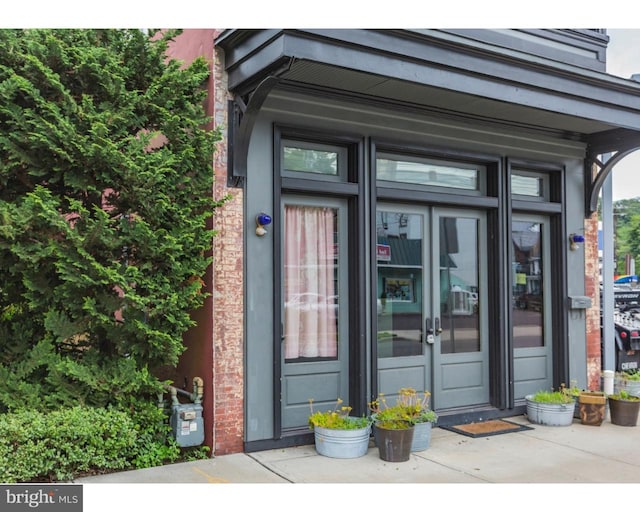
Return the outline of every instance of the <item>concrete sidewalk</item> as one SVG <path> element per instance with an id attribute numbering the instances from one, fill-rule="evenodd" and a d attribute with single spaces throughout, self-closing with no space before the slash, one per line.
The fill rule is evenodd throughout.
<path id="1" fill-rule="evenodd" d="M 529 430 L 488 437 L 472 438 L 434 427 L 430 448 L 422 452 L 413 453 L 409 462 L 392 463 L 381 460 L 376 447 L 371 443 L 367 455 L 356 459 L 333 459 L 318 455 L 313 445 L 251 453 L 218 456 L 211 459 L 76 479 L 76 483 L 87 484 L 110 483 L 245 483 L 285 484 L 290 483 L 498 483 L 640 483 L 640 427 L 622 427 L 611 424 L 608 419 L 600 426 L 582 425 L 577 418 L 568 427 L 550 427 L 530 424 L 524 415 L 509 420 L 533 427 Z"/>

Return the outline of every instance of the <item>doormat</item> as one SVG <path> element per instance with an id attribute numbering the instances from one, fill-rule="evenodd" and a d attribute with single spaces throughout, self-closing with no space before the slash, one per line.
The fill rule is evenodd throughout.
<path id="1" fill-rule="evenodd" d="M 467 436 L 475 438 L 503 434 L 528 430 L 533 430 L 533 428 L 506 420 L 489 420 L 485 421 L 451 426 L 441 426 L 441 428 Z"/>

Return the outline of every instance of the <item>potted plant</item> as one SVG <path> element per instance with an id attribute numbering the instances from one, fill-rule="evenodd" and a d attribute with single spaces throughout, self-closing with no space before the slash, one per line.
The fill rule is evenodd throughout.
<path id="1" fill-rule="evenodd" d="M 313 411 L 313 399 L 309 400 L 311 413 L 308 419 L 309 426 L 314 432 L 315 449 L 321 455 L 334 458 L 356 458 L 365 455 L 368 450 L 371 431 L 371 419 L 367 417 L 350 417 L 351 407 L 342 405 L 343 401 L 339 397 L 333 409 L 325 411 Z"/>
<path id="2" fill-rule="evenodd" d="M 611 423 L 616 425 L 625 426 L 636 426 L 640 409 L 640 397 L 630 395 L 626 390 L 622 390 L 617 393 L 608 396 Z"/>
<path id="3" fill-rule="evenodd" d="M 567 426 L 572 424 L 576 403 L 573 396 L 566 389 L 563 384 L 559 390 L 541 390 L 531 395 L 526 395 L 527 418 L 533 423 L 551 426 Z"/>
<path id="4" fill-rule="evenodd" d="M 636 370 L 625 370 L 623 371 L 616 372 L 614 380 L 614 390 L 615 394 L 625 391 L 630 395 L 636 396 L 640 396 L 640 371 Z"/>
<path id="5" fill-rule="evenodd" d="M 581 423 L 587 425 L 600 426 L 604 420 L 606 413 L 606 408 L 607 398 L 604 392 L 598 391 L 582 391 L 578 397 L 578 404 L 580 415 Z"/>
<path id="6" fill-rule="evenodd" d="M 401 417 L 400 411 L 394 408 L 389 408 L 377 413 L 374 423 L 374 428 L 376 441 L 379 451 L 379 455 L 382 460 L 393 462 L 404 462 L 410 459 L 411 448 L 414 432 L 414 424 L 408 420 Z"/>
<path id="7" fill-rule="evenodd" d="M 428 391 L 418 392 L 413 388 L 401 388 L 399 394 L 396 405 L 405 411 L 414 427 L 414 433 L 411 448 L 411 452 L 425 451 L 430 445 L 432 426 L 437 422 L 438 416 L 430 407 L 430 399 L 431 393 Z"/>
<path id="8" fill-rule="evenodd" d="M 387 461 L 390 457 L 408 460 L 411 452 L 422 451 L 428 448 L 430 444 L 432 426 L 437 420 L 438 416 L 429 406 L 430 392 L 426 391 L 421 393 L 412 388 L 401 388 L 395 405 L 389 406 L 384 395 L 380 394 L 377 399 L 369 404 L 374 422 L 374 437 L 382 458 Z M 402 449 L 398 448 L 402 453 L 396 456 L 386 453 L 389 447 L 384 445 L 391 435 L 390 430 L 394 431 L 394 436 L 398 438 L 402 437 Z M 406 453 L 406 439 L 411 436 L 410 445 Z M 396 447 L 400 442 L 399 438 L 393 443 Z M 412 434 L 408 432 L 398 432 L 412 430 Z"/>

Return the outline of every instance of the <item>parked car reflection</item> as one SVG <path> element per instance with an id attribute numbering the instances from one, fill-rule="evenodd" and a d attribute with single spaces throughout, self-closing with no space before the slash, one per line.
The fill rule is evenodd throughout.
<path id="1" fill-rule="evenodd" d="M 288 301 L 285 301 L 285 309 L 291 308 L 303 311 L 310 311 L 328 309 L 338 309 L 338 296 L 336 295 L 327 296 L 311 292 L 294 294 Z"/>

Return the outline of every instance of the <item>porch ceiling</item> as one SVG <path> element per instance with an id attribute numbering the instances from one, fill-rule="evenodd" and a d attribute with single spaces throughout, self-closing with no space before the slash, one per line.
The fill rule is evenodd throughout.
<path id="1" fill-rule="evenodd" d="M 303 84 L 325 93 L 331 91 L 351 94 L 361 99 L 366 98 L 418 108 L 469 119 L 488 120 L 547 131 L 562 132 L 563 136 L 575 138 L 612 129 L 617 125 L 596 120 L 583 118 L 568 114 L 550 111 L 477 95 L 439 88 L 424 84 L 413 83 L 393 78 L 370 74 L 310 61 L 294 61 L 289 70 L 281 76 L 283 85 Z"/>

